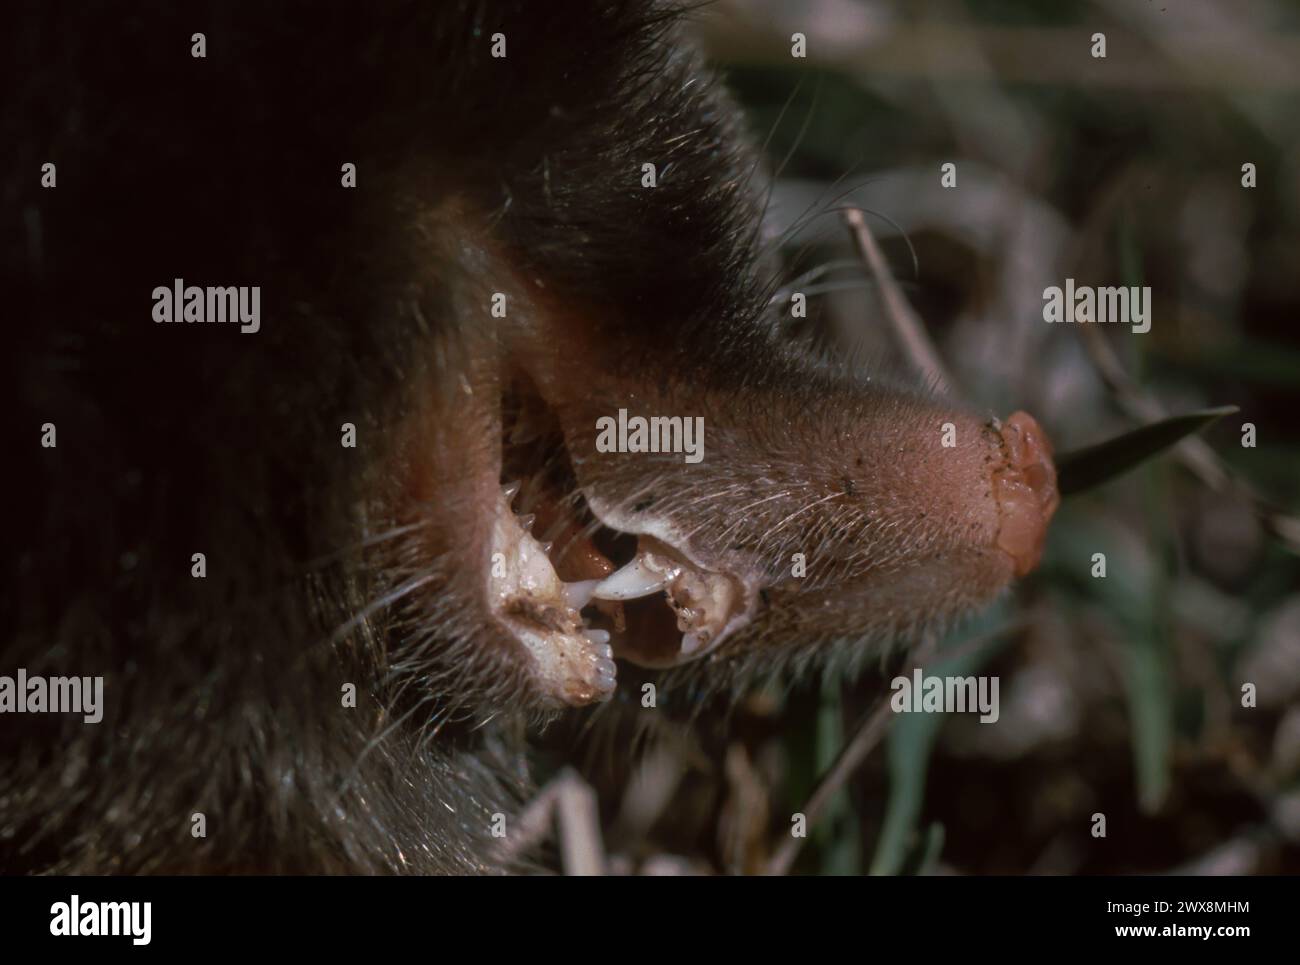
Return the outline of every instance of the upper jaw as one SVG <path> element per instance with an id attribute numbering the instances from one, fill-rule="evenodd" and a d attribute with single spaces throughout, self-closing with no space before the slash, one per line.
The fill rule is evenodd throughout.
<path id="1" fill-rule="evenodd" d="M 707 656 L 753 619 L 758 607 L 761 582 L 757 572 L 745 572 L 730 561 L 723 567 L 702 555 L 672 518 L 649 511 L 631 509 L 636 500 L 609 498 L 598 486 L 590 485 L 582 489 L 588 509 L 606 528 L 637 536 L 637 552 L 632 560 L 594 589 L 596 598 L 631 600 L 660 594 L 675 619 L 676 634 L 661 624 L 662 641 L 646 641 L 616 634 L 612 641 L 616 655 L 641 665 L 659 668 L 678 666 Z"/>
<path id="2" fill-rule="evenodd" d="M 595 586 L 592 592 L 596 600 L 627 601 L 661 594 L 674 616 L 679 637 L 675 646 L 652 648 L 626 635 L 615 635 L 613 642 L 616 655 L 647 666 L 670 667 L 698 659 L 713 651 L 727 638 L 750 621 L 756 609 L 757 588 L 752 581 L 704 567 L 677 548 L 652 535 L 642 534 L 638 540 L 636 555 L 630 562 Z"/>

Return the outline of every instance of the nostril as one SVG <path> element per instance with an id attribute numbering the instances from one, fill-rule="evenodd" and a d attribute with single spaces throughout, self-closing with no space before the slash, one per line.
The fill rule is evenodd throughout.
<path id="1" fill-rule="evenodd" d="M 1038 423 L 1028 413 L 1016 412 L 1002 424 L 1001 437 L 1004 462 L 993 474 L 993 488 L 1000 515 L 997 545 L 1013 559 L 1016 576 L 1023 576 L 1035 568 L 1041 558 L 1048 524 L 1059 503 L 1051 446 Z"/>

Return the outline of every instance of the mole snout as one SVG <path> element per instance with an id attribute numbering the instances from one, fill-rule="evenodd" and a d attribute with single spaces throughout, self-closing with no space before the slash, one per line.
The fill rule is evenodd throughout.
<path id="1" fill-rule="evenodd" d="M 1060 501 L 1050 443 L 1035 419 L 1023 411 L 1017 411 L 1001 425 L 1000 433 L 1004 462 L 993 474 L 993 490 L 1000 516 L 996 544 L 1013 559 L 1016 577 L 1023 576 L 1034 569 L 1041 559 L 1049 522 Z"/>

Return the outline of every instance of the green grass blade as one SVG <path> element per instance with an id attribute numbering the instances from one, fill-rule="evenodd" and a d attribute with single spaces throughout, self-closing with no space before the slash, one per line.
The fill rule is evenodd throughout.
<path id="1" fill-rule="evenodd" d="M 1144 462 L 1187 436 L 1203 429 L 1222 417 L 1240 411 L 1236 406 L 1224 406 L 1174 416 L 1140 428 L 1095 445 L 1060 455 L 1056 460 L 1059 490 L 1062 496 L 1081 492 L 1120 475 Z"/>

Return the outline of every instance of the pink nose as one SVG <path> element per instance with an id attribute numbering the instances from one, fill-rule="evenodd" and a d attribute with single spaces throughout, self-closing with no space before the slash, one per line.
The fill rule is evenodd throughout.
<path id="1" fill-rule="evenodd" d="M 1003 423 L 1001 433 L 1005 462 L 993 475 L 993 492 L 999 508 L 1000 521 L 996 544 L 1013 559 L 1016 576 L 1024 576 L 1036 567 L 1042 555 L 1048 524 L 1060 501 L 1051 446 L 1036 420 L 1025 412 L 1017 411 Z"/>

